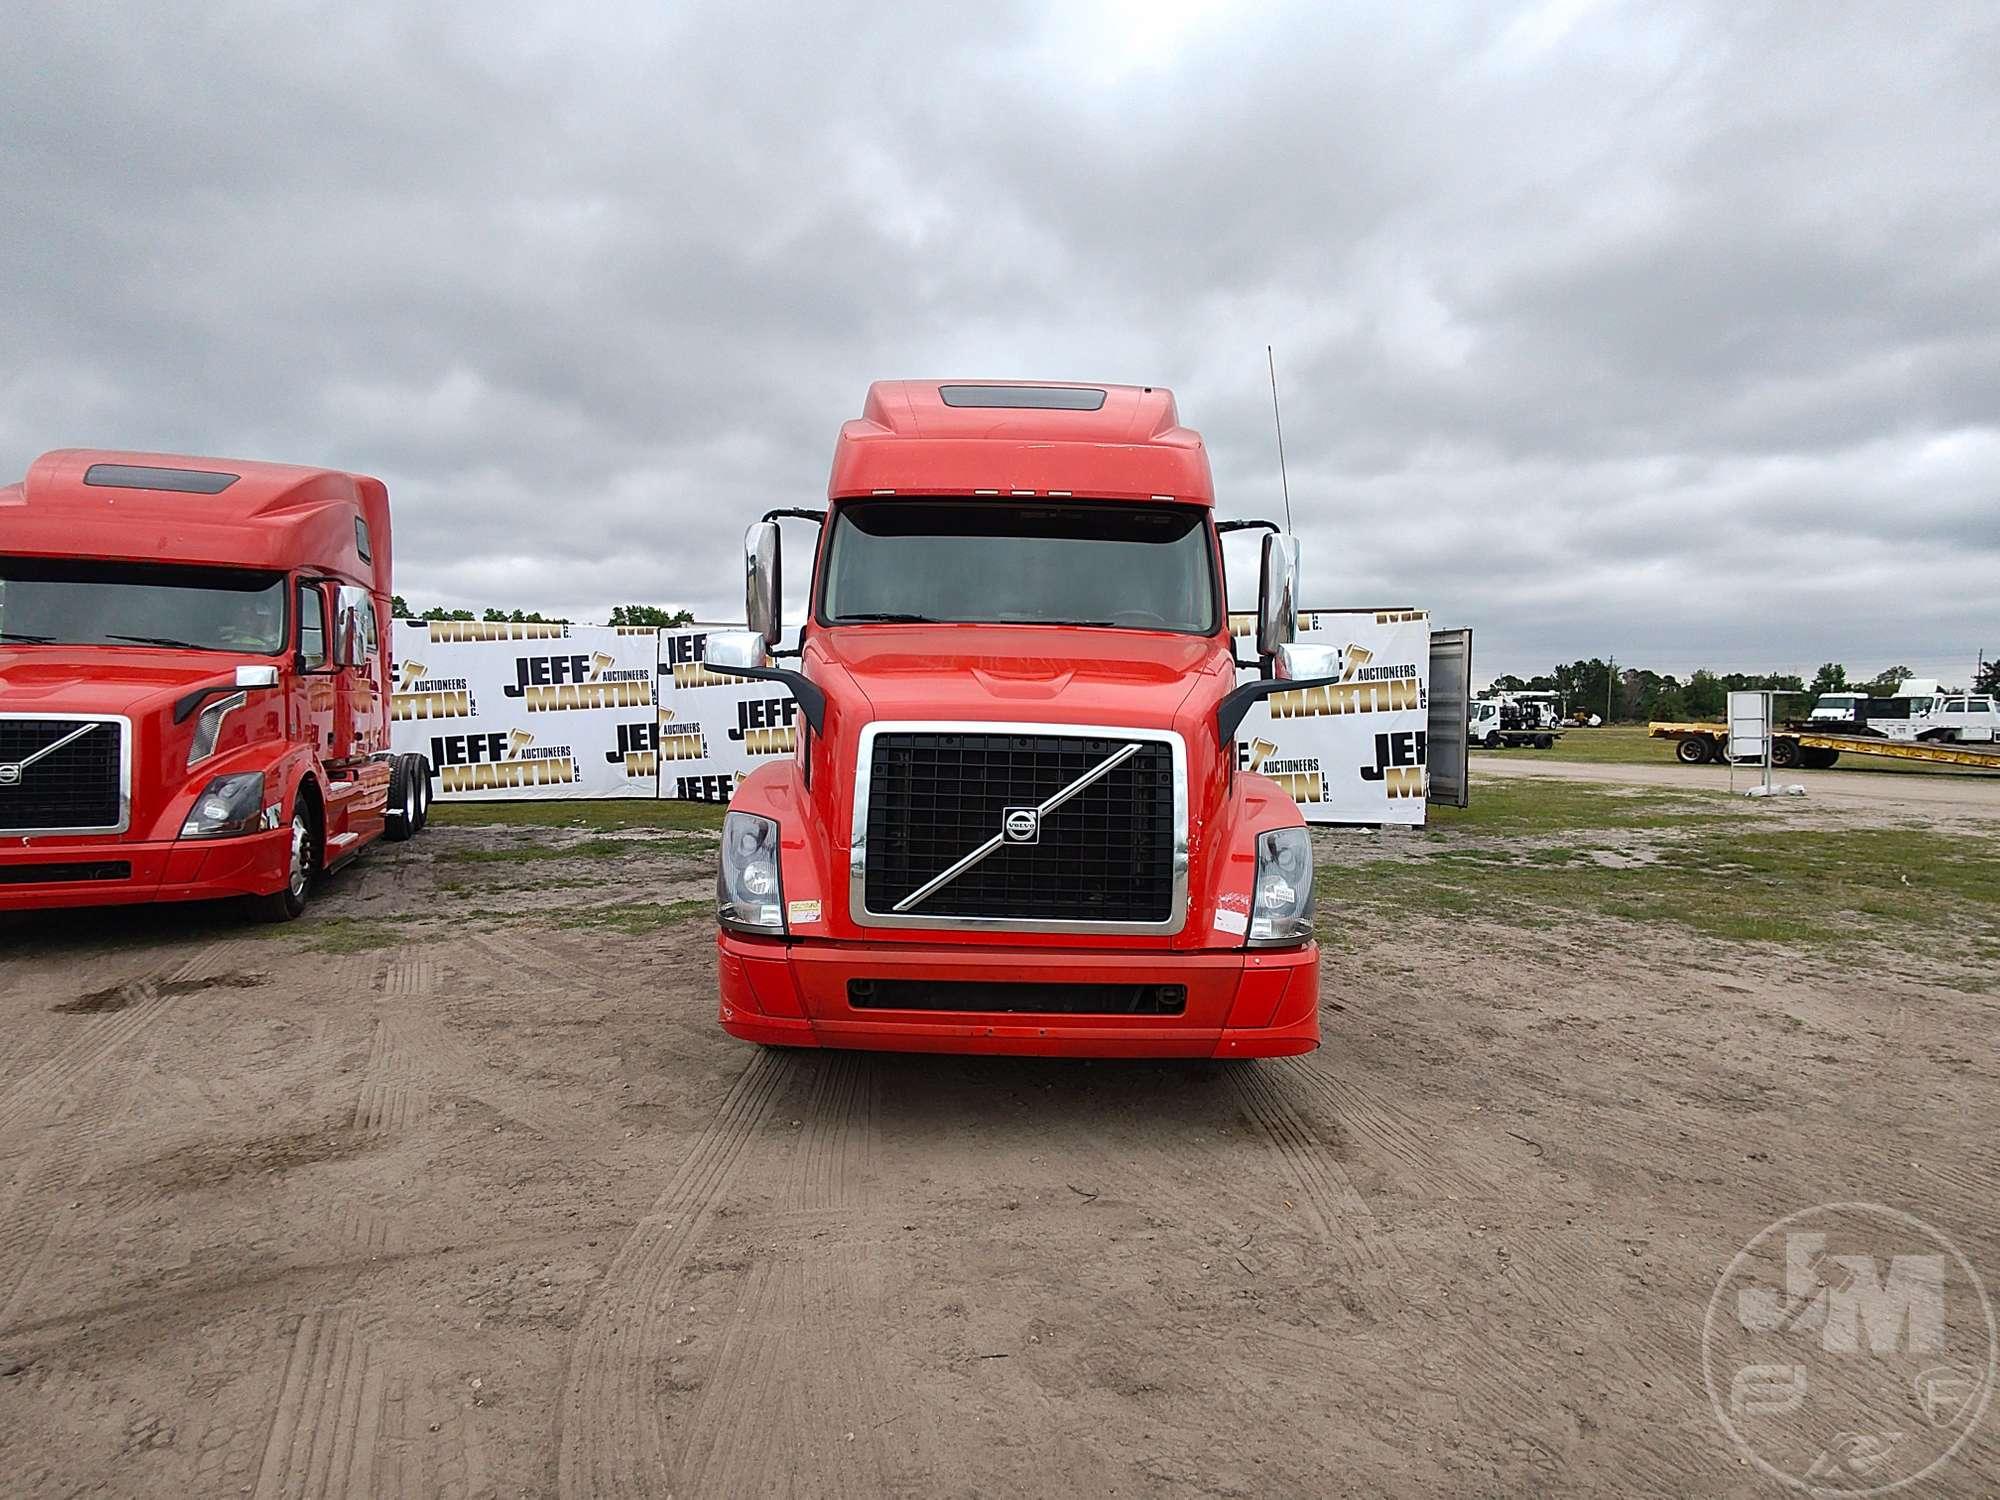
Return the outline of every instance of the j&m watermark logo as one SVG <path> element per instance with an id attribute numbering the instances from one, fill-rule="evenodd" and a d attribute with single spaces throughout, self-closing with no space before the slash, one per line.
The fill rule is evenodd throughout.
<path id="1" fill-rule="evenodd" d="M 1991 1399 L 2000 1342 L 1993 1307 L 1975 1268 L 1941 1232 L 1911 1215 L 1877 1204 L 1839 1203 L 1803 1210 L 1765 1228 L 1731 1262 L 1710 1299 L 1703 1331 L 1703 1372 L 1715 1414 L 1746 1460 L 1786 1487 L 1818 1495 L 1880 1495 L 1914 1484 L 1946 1463 L 1974 1433 Z"/>

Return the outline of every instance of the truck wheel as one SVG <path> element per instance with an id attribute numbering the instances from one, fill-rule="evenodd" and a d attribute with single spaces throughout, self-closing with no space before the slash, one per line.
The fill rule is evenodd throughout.
<path id="1" fill-rule="evenodd" d="M 1503 743 L 1501 735 L 1496 731 L 1489 731 L 1484 740 L 1484 748 L 1491 750 L 1496 750 L 1502 747 Z"/>
<path id="2" fill-rule="evenodd" d="M 1545 750 L 1552 748 L 1554 741 L 1552 736 L 1544 734 L 1536 737 L 1534 744 L 1536 749 Z"/>
<path id="3" fill-rule="evenodd" d="M 274 923 L 292 920 L 304 911 L 318 862 L 318 839 L 317 824 L 309 804 L 301 797 L 296 800 L 291 825 L 290 854 L 286 885 L 277 892 L 249 900 L 250 910 L 257 920 Z"/>
<path id="4" fill-rule="evenodd" d="M 1801 764 L 1803 756 L 1810 754 L 1810 749 L 1803 751 L 1796 741 L 1784 738 L 1777 738 L 1772 741 L 1771 750 L 1772 764 L 1777 767 L 1790 768 Z"/>
<path id="5" fill-rule="evenodd" d="M 1675 754 L 1682 763 L 1693 765 L 1705 764 L 1710 759 L 1710 746 L 1706 739 L 1693 736 L 1685 736 L 1677 740 Z"/>
<path id="6" fill-rule="evenodd" d="M 397 756 L 392 762 L 385 814 L 384 837 L 391 842 L 404 841 L 414 836 L 418 828 L 420 797 L 416 776 L 412 774 L 412 756 Z"/>
<path id="7" fill-rule="evenodd" d="M 432 798 L 432 787 L 428 762 L 420 755 L 411 755 L 411 761 L 419 794 L 417 825 L 419 832 L 427 825 Z"/>

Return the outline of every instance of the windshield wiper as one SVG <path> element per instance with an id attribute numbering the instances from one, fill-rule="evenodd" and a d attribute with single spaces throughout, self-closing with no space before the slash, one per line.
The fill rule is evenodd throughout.
<path id="1" fill-rule="evenodd" d="M 194 649 L 213 649 L 196 643 L 171 637 L 142 635 L 129 635 L 112 633 L 107 635 L 107 639 L 111 640 L 173 648 Z"/>
<path id="2" fill-rule="evenodd" d="M 908 623 L 946 623 L 919 613 L 883 611 L 844 613 L 836 617 L 835 623 L 864 622 Z"/>
<path id="3" fill-rule="evenodd" d="M 16 642 L 42 644 L 54 643 L 55 636 L 12 631 L 0 631 L 0 644 Z"/>

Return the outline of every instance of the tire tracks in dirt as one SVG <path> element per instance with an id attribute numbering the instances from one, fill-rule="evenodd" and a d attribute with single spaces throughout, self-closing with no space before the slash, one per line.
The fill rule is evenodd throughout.
<path id="1" fill-rule="evenodd" d="M 99 992 L 107 1006 L 120 1000 L 123 1007 L 96 1013 L 0 1097 L 0 1140 L 30 1142 L 0 1202 L 0 1330 L 12 1326 L 25 1309 L 48 1264 L 65 1243 L 81 1190 L 97 1176 L 105 1138 L 128 1113 L 157 1043 L 153 1028 L 176 1007 L 177 995 L 161 993 L 162 980 L 157 970 Z M 174 968 L 168 984 L 180 979 L 202 956 Z"/>
<path id="2" fill-rule="evenodd" d="M 1408 1272 L 1407 1263 L 1349 1177 L 1343 1164 L 1319 1139 L 1312 1123 L 1290 1098 L 1290 1078 L 1255 1064 L 1232 1071 L 1231 1082 L 1246 1115 L 1270 1140 L 1289 1169 L 1303 1200 L 1318 1220 L 1324 1245 L 1347 1282 L 1377 1287 Z"/>
<path id="3" fill-rule="evenodd" d="M 926 1433 L 921 1418 L 892 1433 L 891 1425 L 910 1413 L 890 1411 L 878 1354 L 891 1335 L 884 1312 L 882 1242 L 866 1215 L 879 1125 L 880 1062 L 866 1053 L 835 1052 L 806 1063 L 816 1070 L 785 1180 L 782 1241 L 753 1265 L 741 1309 L 726 1331 L 690 1423 L 676 1478 L 690 1494 L 781 1493 L 795 1489 L 804 1475 L 813 1494 L 859 1497 L 924 1492 Z"/>
<path id="4" fill-rule="evenodd" d="M 669 1461 L 657 1411 L 652 1371 L 672 1319 L 669 1292 L 681 1262 L 708 1222 L 715 1202 L 750 1145 L 770 1121 L 778 1098 L 796 1076 L 791 1060 L 760 1049 L 737 1078 L 646 1217 L 639 1222 L 611 1264 L 599 1294 L 585 1314 L 572 1348 L 560 1413 L 559 1483 L 564 1494 L 645 1495 L 657 1492 Z"/>
<path id="5" fill-rule="evenodd" d="M 346 1304 L 311 1310 L 299 1318 L 290 1348 L 253 1493 L 260 1500 L 296 1497 L 300 1500 L 371 1492 L 373 1462 L 382 1409 L 382 1373 L 372 1357 L 373 1332 L 357 1306 Z"/>
<path id="6" fill-rule="evenodd" d="M 483 1443 L 461 1395 L 440 1395 L 401 1367 L 379 1321 L 358 1303 L 342 1302 L 314 1308 L 288 1321 L 289 1337 L 253 1485 L 241 1486 L 260 1500 L 329 1500 L 333 1497 L 466 1497 L 489 1493 Z"/>
<path id="7" fill-rule="evenodd" d="M 1336 1120 L 1360 1150 L 1378 1158 L 1389 1175 L 1401 1181 L 1415 1194 L 1427 1198 L 1475 1201 L 1493 1198 L 1505 1191 L 1501 1184 L 1439 1153 L 1436 1133 L 1427 1131 L 1354 1078 L 1332 1072 L 1314 1056 L 1283 1060 L 1278 1066 L 1280 1073 L 1298 1080 L 1330 1107 Z"/>
<path id="8" fill-rule="evenodd" d="M 417 1060 L 419 1049 L 412 1046 L 403 1017 L 391 1014 L 376 1017 L 367 1059 L 355 1098 L 350 1123 L 351 1132 L 370 1141 L 401 1135 L 421 1124 L 431 1109 L 431 1097 L 425 1079 L 435 1068 L 421 1068 Z"/>

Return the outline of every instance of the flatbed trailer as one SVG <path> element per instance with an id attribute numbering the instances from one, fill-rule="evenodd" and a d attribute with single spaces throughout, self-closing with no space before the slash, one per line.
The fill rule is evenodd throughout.
<path id="1" fill-rule="evenodd" d="M 1913 762 L 1950 765 L 2000 771 L 2000 747 L 1978 747 L 1930 741 L 1893 741 L 1881 736 L 1819 733 L 1797 725 L 1775 730 L 1772 741 L 1772 764 L 1783 768 L 1824 769 L 1835 764 L 1842 753 L 1868 755 Z M 1673 741 L 1676 758 L 1687 765 L 1724 761 L 1728 730 L 1723 724 L 1700 722 L 1654 722 L 1649 725 L 1650 736 Z"/>

